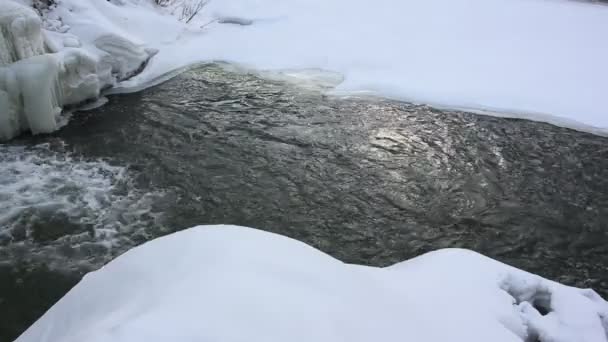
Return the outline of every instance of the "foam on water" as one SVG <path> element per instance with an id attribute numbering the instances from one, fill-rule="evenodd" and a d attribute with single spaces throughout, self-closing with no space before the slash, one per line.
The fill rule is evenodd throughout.
<path id="1" fill-rule="evenodd" d="M 85 160 L 64 151 L 65 146 L 54 146 L 44 144 L 32 147 L 16 146 L 0 146 L 0 251 L 1 261 L 12 262 L 19 260 L 42 261 L 51 266 L 77 266 L 76 264 L 97 266 L 134 244 L 131 235 L 146 234 L 144 228 L 157 226 L 160 221 L 160 215 L 154 213 L 153 206 L 155 200 L 162 193 L 143 193 L 133 186 L 132 176 L 125 167 L 112 165 L 102 160 Z"/>

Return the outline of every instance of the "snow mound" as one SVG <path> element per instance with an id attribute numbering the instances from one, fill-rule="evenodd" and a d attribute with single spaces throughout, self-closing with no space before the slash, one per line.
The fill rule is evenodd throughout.
<path id="1" fill-rule="evenodd" d="M 200 226 L 151 241 L 124 254 L 97 271 L 89 274 L 19 338 L 16 342 L 83 341 L 105 342 L 170 341 L 348 341 L 534 341 L 607 342 L 608 304 L 592 291 L 567 287 L 505 265 L 470 251 L 453 249 L 434 252 L 384 269 L 345 264 L 309 246 L 289 238 L 253 229 L 231 226 Z"/>

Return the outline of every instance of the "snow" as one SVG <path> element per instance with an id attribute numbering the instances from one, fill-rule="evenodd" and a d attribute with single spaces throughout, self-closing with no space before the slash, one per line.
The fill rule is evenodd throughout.
<path id="1" fill-rule="evenodd" d="M 340 72 L 346 79 L 336 90 L 344 92 L 368 91 L 385 96 L 455 108 L 472 109 L 514 114 L 577 127 L 573 122 L 608 129 L 608 45 L 604 43 L 608 34 L 608 7 L 564 1 L 518 0 L 456 0 L 404 1 L 381 0 L 372 2 L 361 0 L 311 1 L 303 0 L 280 1 L 266 0 L 258 1 L 228 0 L 212 2 L 207 12 L 225 16 L 240 16 L 254 19 L 252 27 L 212 26 L 199 45 L 208 47 L 204 53 L 206 58 L 232 61 L 263 69 L 316 68 Z M 548 120 L 543 114 L 555 116 Z"/>
<path id="2" fill-rule="evenodd" d="M 110 34 L 99 37 L 93 42 L 96 48 L 106 53 L 104 56 L 104 62 L 110 67 L 111 73 L 116 79 L 126 79 L 136 73 L 143 65 L 144 62 L 158 51 L 151 49 L 144 49 L 141 45 L 137 45 L 126 39 L 120 36 Z"/>
<path id="3" fill-rule="evenodd" d="M 17 342 L 74 341 L 147 341 L 318 341 L 481 341 L 602 342 L 608 340 L 608 304 L 594 292 L 564 286 L 503 264 L 470 251 L 457 249 L 439 250 L 387 268 L 377 268 L 345 264 L 309 246 L 286 237 L 248 228 L 232 226 L 199 226 L 151 241 L 124 254 L 101 269 L 88 275 L 17 340 Z"/>
<path id="4" fill-rule="evenodd" d="M 528 118 L 600 133 L 608 133 L 608 64 L 608 44 L 604 44 L 608 29 L 608 6 L 561 0 L 430 0 L 426 1 L 308 0 L 213 0 L 189 26 L 181 23 L 166 10 L 152 6 L 150 1 L 123 0 L 120 6 L 110 2 L 63 0 L 56 11 L 76 35 L 87 41 L 100 32 L 110 31 L 160 51 L 142 74 L 119 85 L 120 90 L 138 89 L 156 83 L 156 79 L 172 71 L 200 61 L 227 61 L 260 71 L 280 73 L 285 70 L 321 70 L 341 74 L 344 81 L 334 89 L 337 94 L 370 93 L 393 98 L 496 115 Z"/>
<path id="5" fill-rule="evenodd" d="M 179 22 L 176 7 L 160 8 L 150 0 L 95 1 L 91 0 L 62 0 L 44 12 L 43 30 L 36 12 L 11 0 L 1 0 L 0 5 L 0 67 L 41 54 L 77 48 L 96 63 L 100 89 L 116 86 L 114 92 L 137 91 L 167 79 L 190 65 L 205 61 L 228 61 L 273 78 L 296 80 L 307 86 L 319 84 L 325 92 L 328 78 L 334 94 L 347 95 L 364 93 L 486 114 L 533 119 L 601 134 L 608 134 L 608 64 L 608 44 L 603 44 L 608 30 L 608 6 L 561 0 L 431 0 L 425 1 L 303 0 L 220 0 L 211 1 L 190 24 Z M 3 122 L 12 121 L 11 128 L 2 127 L 2 140 L 29 129 L 34 133 L 53 131 L 51 115 L 57 111 L 49 107 L 44 115 L 47 122 L 31 129 L 26 120 L 3 118 Z M 0 101 L 7 102 L 5 93 Z M 57 101 L 59 107 L 67 104 Z"/>

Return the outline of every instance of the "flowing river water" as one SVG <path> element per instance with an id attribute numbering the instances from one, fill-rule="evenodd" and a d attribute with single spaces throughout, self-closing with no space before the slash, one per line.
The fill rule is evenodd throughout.
<path id="1" fill-rule="evenodd" d="M 53 135 L 25 136 L 0 147 L 0 341 L 12 340 L 73 286 L 84 273 L 97 268 L 129 248 L 163 234 L 200 224 L 230 223 L 249 226 L 283 234 L 305 242 L 345 262 L 384 266 L 439 248 L 454 247 L 469 248 L 521 268 L 570 285 L 593 288 L 605 297 L 608 293 L 608 138 L 541 123 L 448 111 L 378 98 L 328 96 L 211 63 L 197 68 L 141 93 L 114 95 L 106 106 L 74 115 L 68 125 Z"/>

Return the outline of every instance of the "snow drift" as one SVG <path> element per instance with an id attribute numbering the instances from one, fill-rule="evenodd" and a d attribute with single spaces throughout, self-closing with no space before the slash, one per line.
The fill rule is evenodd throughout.
<path id="1" fill-rule="evenodd" d="M 440 250 L 384 269 L 345 264 L 303 243 L 271 233 L 235 226 L 200 226 L 151 241 L 122 255 L 98 271 L 90 273 L 74 288 L 19 338 L 16 342 L 85 341 L 107 342 L 166 341 L 361 341 L 481 341 L 604 342 L 608 340 L 608 304 L 594 292 L 564 286 L 500 263 L 470 251 L 454 249 Z"/>

